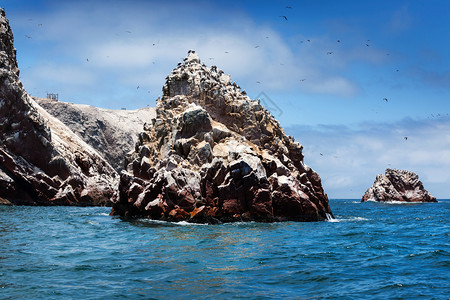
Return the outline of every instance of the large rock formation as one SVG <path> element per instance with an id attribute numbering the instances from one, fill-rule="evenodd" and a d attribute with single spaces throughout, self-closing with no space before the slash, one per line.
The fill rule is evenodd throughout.
<path id="1" fill-rule="evenodd" d="M 24 89 L 19 79 L 19 71 L 16 59 L 16 51 L 13 45 L 13 35 L 4 11 L 0 8 L 0 203 L 24 204 L 29 205 L 98 205 L 110 203 L 118 177 L 114 169 L 95 151 L 58 120 L 50 115 L 31 98 Z"/>
<path id="2" fill-rule="evenodd" d="M 362 202 L 369 201 L 390 202 L 394 201 L 405 202 L 437 202 L 436 198 L 431 195 L 428 191 L 424 189 L 422 182 L 419 179 L 418 175 L 410 171 L 391 169 L 387 169 L 384 175 L 378 174 L 374 183 L 365 193 L 362 198 Z"/>
<path id="3" fill-rule="evenodd" d="M 193 51 L 189 51 L 188 55 L 168 77 L 163 89 L 163 97 L 157 101 L 156 116 L 140 135 L 134 153 L 129 156 L 127 169 L 121 175 L 119 190 L 120 197 L 113 207 L 111 214 L 129 217 L 145 217 L 155 219 L 176 221 L 185 220 L 194 222 L 267 221 L 311 221 L 326 220 L 331 211 L 318 174 L 304 164 L 301 145 L 285 134 L 278 121 L 256 101 L 252 101 L 228 76 L 214 66 L 207 68 Z"/>
<path id="4" fill-rule="evenodd" d="M 135 145 L 138 140 L 138 135 L 141 131 L 146 121 L 150 120 L 156 116 L 155 108 L 151 107 L 144 108 L 137 110 L 114 110 L 98 108 L 88 105 L 75 104 L 48 99 L 33 97 L 36 102 L 52 115 L 57 118 L 67 126 L 88 144 L 98 151 L 114 168 L 119 173 L 125 168 L 124 163 L 124 159 L 128 153 L 133 150 Z"/>

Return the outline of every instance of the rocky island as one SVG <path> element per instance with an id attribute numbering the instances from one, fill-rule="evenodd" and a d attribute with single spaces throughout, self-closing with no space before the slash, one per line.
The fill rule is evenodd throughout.
<path id="1" fill-rule="evenodd" d="M 161 220 L 209 223 L 241 221 L 316 221 L 325 220 L 332 214 L 318 174 L 303 162 L 302 146 L 284 133 L 278 121 L 256 100 L 251 100 L 240 87 L 218 68 L 205 66 L 194 51 L 189 51 L 187 57 L 169 75 L 163 88 L 163 96 L 157 100 L 156 117 L 146 124 L 133 153 L 127 157 L 127 168 L 121 173 L 118 198 L 110 214 L 126 217 L 142 217 Z"/>
<path id="2" fill-rule="evenodd" d="M 203 65 L 194 51 L 189 51 L 188 56 L 166 78 L 162 97 L 158 99 L 156 108 L 147 108 L 132 112 L 107 110 L 88 106 L 32 97 L 26 92 L 20 81 L 12 32 L 3 10 L 1 10 L 0 33 L 0 204 L 37 205 L 114 205 L 110 214 L 125 217 L 142 217 L 160 220 L 210 223 L 244 221 L 319 221 L 329 219 L 332 213 L 318 174 L 304 163 L 301 145 L 285 133 L 279 122 L 256 100 L 251 100 L 242 89 L 217 67 Z"/>
<path id="3" fill-rule="evenodd" d="M 368 189 L 363 196 L 361 202 L 369 201 L 388 202 L 437 202 L 436 198 L 431 195 L 423 186 L 422 182 L 419 179 L 418 175 L 410 171 L 391 169 L 386 169 L 385 175 L 379 174 L 377 175 L 373 186 Z"/>
<path id="4" fill-rule="evenodd" d="M 19 79 L 19 71 L 16 58 L 16 50 L 13 45 L 14 37 L 4 11 L 0 9 L 0 204 L 37 205 L 108 205 L 117 188 L 118 180 L 118 174 L 100 154 L 76 135 L 66 126 L 36 103 L 25 90 Z"/>

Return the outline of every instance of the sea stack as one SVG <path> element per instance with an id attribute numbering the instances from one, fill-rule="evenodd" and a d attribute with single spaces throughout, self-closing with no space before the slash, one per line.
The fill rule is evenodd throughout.
<path id="1" fill-rule="evenodd" d="M 197 54 L 191 50 L 183 62 L 176 67 L 166 79 L 162 97 L 157 100 L 156 117 L 146 124 L 133 153 L 127 157 L 127 169 L 121 173 L 118 198 L 110 214 L 126 217 L 141 217 L 160 220 L 208 223 L 243 221 L 320 221 L 332 216 L 327 196 L 324 192 L 319 175 L 303 162 L 302 146 L 285 134 L 279 122 L 256 100 L 251 100 L 242 89 L 216 66 L 208 67 L 201 63 Z"/>
<path id="2" fill-rule="evenodd" d="M 61 122 L 49 114 L 28 95 L 19 79 L 19 71 L 16 59 L 16 50 L 13 45 L 13 34 L 6 18 L 4 10 L 0 9 L 0 204 L 37 205 L 108 205 L 118 183 L 118 174 L 96 151 L 85 143 Z"/>
<path id="3" fill-rule="evenodd" d="M 385 175 L 379 174 L 377 175 L 373 186 L 368 189 L 363 196 L 361 202 L 369 201 L 390 202 L 437 202 L 436 198 L 434 197 L 424 188 L 422 183 L 419 179 L 418 175 L 410 171 L 391 169 L 386 169 Z"/>

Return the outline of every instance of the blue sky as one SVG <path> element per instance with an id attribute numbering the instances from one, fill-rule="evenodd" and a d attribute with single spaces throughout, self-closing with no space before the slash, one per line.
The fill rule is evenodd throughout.
<path id="1" fill-rule="evenodd" d="M 331 198 L 360 198 L 378 174 L 388 167 L 411 170 L 417 173 L 427 189 L 438 198 L 450 198 L 450 18 L 450 0 L 345 1 L 82 1 L 43 1 L 1 0 L 14 33 L 22 82 L 30 94 L 43 97 L 48 92 L 60 93 L 60 100 L 116 109 L 121 108 L 134 109 L 155 104 L 165 78 L 190 49 L 196 50 L 205 65 L 216 65 L 227 73 L 253 98 L 264 92 L 267 106 L 276 108 L 273 113 L 289 133 L 304 145 L 305 162 L 321 175 L 325 190 Z"/>

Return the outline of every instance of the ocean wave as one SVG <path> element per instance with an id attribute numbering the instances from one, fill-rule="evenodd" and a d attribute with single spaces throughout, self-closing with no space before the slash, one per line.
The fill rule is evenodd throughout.
<path id="1" fill-rule="evenodd" d="M 370 199 L 365 201 L 366 202 L 371 202 L 387 204 L 419 204 L 428 203 L 423 201 L 415 202 L 397 201 L 391 200 L 393 201 L 377 201 L 373 199 Z"/>
<path id="2" fill-rule="evenodd" d="M 174 222 L 174 224 L 182 226 L 206 226 L 210 224 L 200 223 L 193 223 L 185 221 L 181 221 L 177 222 Z"/>
<path id="3" fill-rule="evenodd" d="M 335 218 L 331 220 L 327 220 L 327 222 L 345 222 L 362 221 L 369 221 L 369 219 L 362 217 L 351 217 L 347 218 Z"/>
<path id="4" fill-rule="evenodd" d="M 138 219 L 135 220 L 135 221 L 142 224 L 150 225 L 154 225 L 159 226 L 159 225 L 166 226 L 205 226 L 210 224 L 196 223 L 195 223 L 184 221 L 173 222 L 161 220 L 157 220 L 142 218 Z"/>

